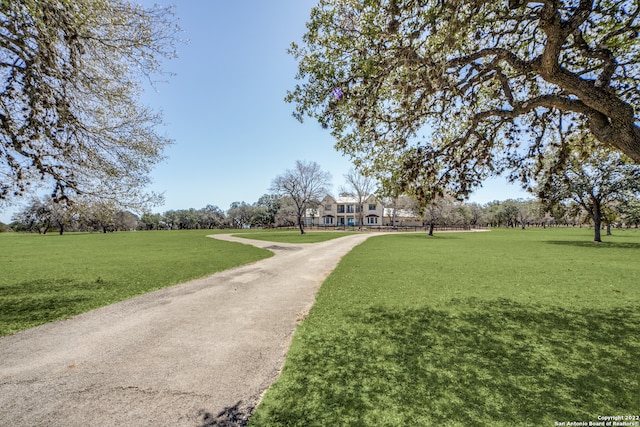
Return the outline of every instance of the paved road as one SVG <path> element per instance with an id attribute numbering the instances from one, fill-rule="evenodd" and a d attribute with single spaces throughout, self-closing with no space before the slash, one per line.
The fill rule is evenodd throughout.
<path id="1" fill-rule="evenodd" d="M 187 426 L 242 425 L 266 389 L 278 376 L 297 322 L 312 305 L 318 287 L 346 253 L 370 235 L 359 234 L 314 244 L 296 245 L 239 239 L 223 235 L 214 236 L 220 239 L 249 243 L 272 250 L 276 256 L 255 263 L 175 286 L 106 307 L 63 321 L 51 323 L 0 339 L 0 425 L 5 426 Z"/>

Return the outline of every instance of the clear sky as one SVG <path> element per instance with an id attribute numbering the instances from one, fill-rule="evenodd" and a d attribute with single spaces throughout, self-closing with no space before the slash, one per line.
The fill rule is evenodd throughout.
<path id="1" fill-rule="evenodd" d="M 201 208 L 209 204 L 216 205 L 225 211 L 233 201 L 256 202 L 261 195 L 267 193 L 273 179 L 295 165 L 296 160 L 314 161 L 333 175 L 334 193 L 343 185 L 343 176 L 351 167 L 350 161 L 334 150 L 332 135 L 310 119 L 302 124 L 292 117 L 293 105 L 283 102 L 287 91 L 295 86 L 296 62 L 286 51 L 292 41 L 300 42 L 312 7 L 316 0 L 252 0 L 234 1 L 212 0 L 139 0 L 145 6 L 174 4 L 184 43 L 177 44 L 178 58 L 165 62 L 164 70 L 176 74 L 143 95 L 144 102 L 156 110 L 162 111 L 165 124 L 159 131 L 175 141 L 165 152 L 168 158 L 154 169 L 152 190 L 164 194 L 165 204 L 153 210 L 159 212 L 174 209 Z M 526 198 L 527 194 L 502 179 L 488 181 L 470 200 L 482 203 L 510 198 Z M 0 221 L 8 223 L 14 208 L 0 212 Z"/>

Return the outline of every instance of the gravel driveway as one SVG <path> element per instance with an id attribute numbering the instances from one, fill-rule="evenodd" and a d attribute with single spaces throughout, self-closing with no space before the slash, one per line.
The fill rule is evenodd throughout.
<path id="1" fill-rule="evenodd" d="M 226 235 L 211 236 L 219 239 L 242 242 L 273 250 L 274 257 L 151 293 L 71 318 L 0 338 L 0 423 L 4 426 L 218 426 L 243 425 L 264 392 L 278 376 L 297 322 L 313 304 L 316 291 L 324 279 L 335 267 L 343 255 L 368 238 L 369 234 L 359 234 L 314 244 L 287 244 L 241 239 Z"/>

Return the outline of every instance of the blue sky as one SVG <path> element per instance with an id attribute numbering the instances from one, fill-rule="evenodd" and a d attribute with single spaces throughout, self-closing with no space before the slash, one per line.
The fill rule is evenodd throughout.
<path id="1" fill-rule="evenodd" d="M 159 212 L 174 209 L 202 208 L 208 204 L 216 205 L 225 211 L 233 201 L 255 202 L 263 194 L 267 193 L 273 179 L 300 160 L 315 161 L 333 176 L 335 194 L 343 184 L 343 176 L 351 167 L 350 161 L 334 150 L 332 137 L 314 121 L 308 120 L 302 124 L 292 117 L 293 105 L 283 102 L 287 91 L 295 86 L 296 62 L 286 51 L 291 42 L 301 40 L 314 0 L 248 0 L 242 1 L 200 0 L 164 1 L 142 0 L 143 6 L 175 4 L 175 12 L 185 42 L 177 45 L 178 58 L 165 62 L 164 70 L 176 74 L 143 95 L 143 100 L 150 107 L 163 113 L 165 125 L 158 130 L 176 142 L 164 152 L 168 158 L 154 168 L 152 190 L 164 194 L 165 204 L 153 210 Z M 480 203 L 528 196 L 516 186 L 507 184 L 503 178 L 488 182 L 470 198 Z M 0 212 L 0 222 L 9 222 L 13 208 Z"/>

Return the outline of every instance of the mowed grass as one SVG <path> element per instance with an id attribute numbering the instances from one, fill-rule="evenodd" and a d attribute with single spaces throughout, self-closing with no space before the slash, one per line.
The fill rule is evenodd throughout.
<path id="1" fill-rule="evenodd" d="M 353 234 L 353 232 L 327 231 L 306 231 L 305 234 L 301 234 L 299 230 L 274 230 L 270 231 L 248 231 L 244 233 L 233 234 L 238 237 L 244 237 L 252 239 L 277 242 L 282 243 L 315 243 L 322 242 Z"/>
<path id="2" fill-rule="evenodd" d="M 487 233 L 437 234 L 433 239 L 420 234 L 390 235 L 371 238 L 348 254 L 322 286 L 309 316 L 298 327 L 280 379 L 270 388 L 251 420 L 250 426 L 550 426 L 556 422 L 597 421 L 599 415 L 640 415 L 640 231 L 617 231 L 602 244 L 591 243 L 592 231 L 587 229 L 495 230 Z"/>
<path id="3" fill-rule="evenodd" d="M 246 245 L 219 241 L 206 237 L 210 230 L 193 231 L 131 232 L 127 233 L 44 235 L 0 233 L 0 335 L 5 335 L 45 323 L 65 318 L 142 294 L 271 256 L 271 252 Z"/>

